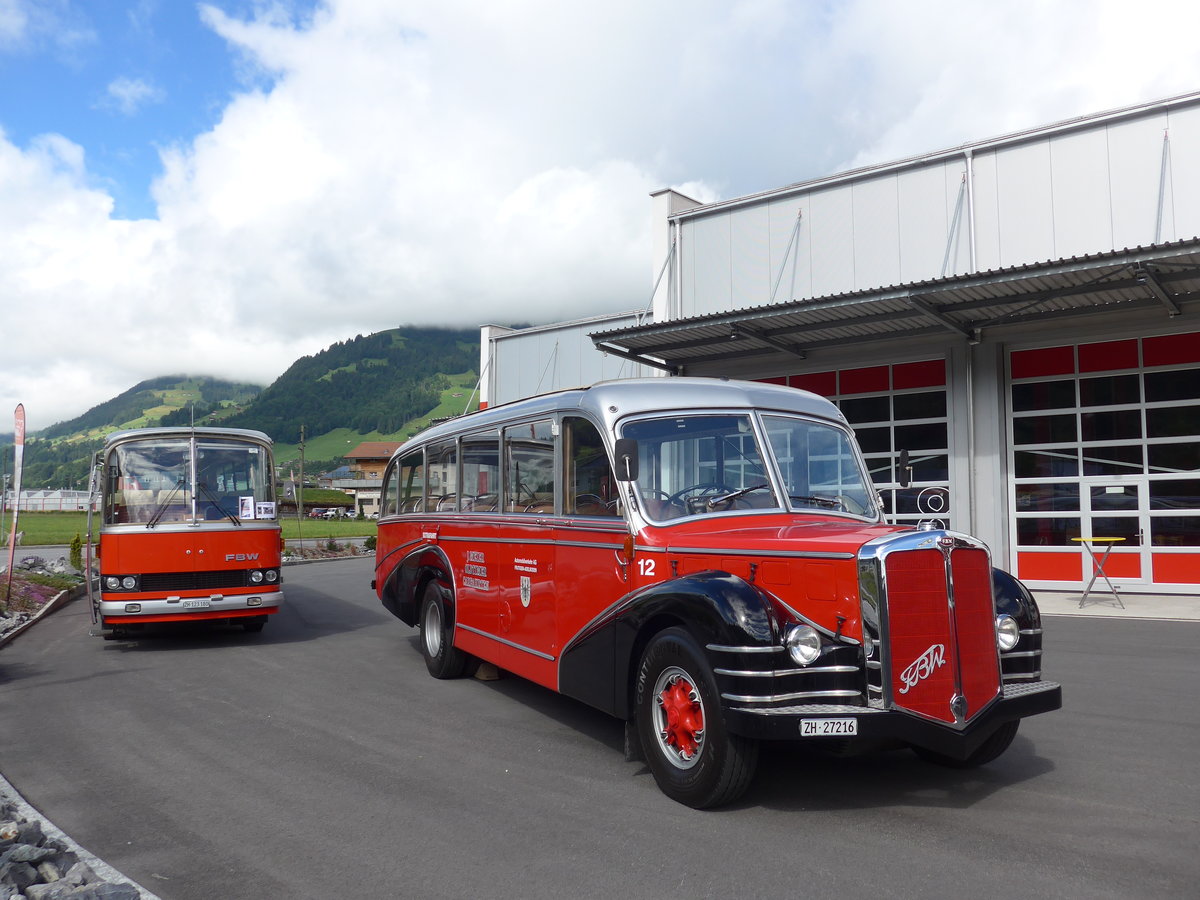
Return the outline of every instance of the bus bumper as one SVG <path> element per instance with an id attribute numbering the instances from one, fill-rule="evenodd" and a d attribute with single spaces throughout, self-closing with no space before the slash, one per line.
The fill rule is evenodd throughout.
<path id="1" fill-rule="evenodd" d="M 813 742 L 816 747 L 837 740 L 846 751 L 858 745 L 865 749 L 894 745 L 916 745 L 959 760 L 966 759 L 1005 722 L 1061 708 L 1061 686 L 1050 681 L 1004 685 L 1003 694 L 963 728 L 952 727 L 904 712 L 876 706 L 812 705 L 767 709 L 754 709 L 732 706 L 724 709 L 730 731 L 748 737 L 773 740 Z"/>
<path id="2" fill-rule="evenodd" d="M 251 592 L 243 594 L 212 594 L 202 597 L 188 597 L 174 596 L 146 598 L 125 596 L 118 600 L 101 599 L 98 606 L 101 627 L 124 625 L 230 619 L 272 615 L 280 610 L 284 599 L 282 590 L 266 592 Z"/>

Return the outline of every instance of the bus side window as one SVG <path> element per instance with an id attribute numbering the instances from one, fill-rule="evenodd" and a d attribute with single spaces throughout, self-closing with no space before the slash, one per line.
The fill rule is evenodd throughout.
<path id="1" fill-rule="evenodd" d="M 500 437 L 498 430 L 464 436 L 462 443 L 462 474 L 461 479 L 462 497 L 459 508 L 465 512 L 497 512 L 499 508 L 500 466 L 499 459 Z"/>
<path id="2" fill-rule="evenodd" d="M 563 421 L 564 457 L 566 468 L 565 514 L 583 516 L 619 516 L 617 486 L 600 433 L 588 419 L 567 416 Z"/>
<path id="3" fill-rule="evenodd" d="M 551 420 L 544 420 L 504 428 L 505 482 L 505 511 L 513 513 L 545 514 L 554 512 L 554 434 Z"/>
<path id="4" fill-rule="evenodd" d="M 387 475 L 384 488 L 382 516 L 424 511 L 425 470 L 423 451 L 418 450 L 400 458 Z"/>
<path id="5" fill-rule="evenodd" d="M 457 440 L 451 440 L 432 445 L 428 449 L 429 473 L 426 511 L 454 511 L 457 505 L 458 487 L 457 481 L 458 475 L 457 469 L 458 449 Z"/>

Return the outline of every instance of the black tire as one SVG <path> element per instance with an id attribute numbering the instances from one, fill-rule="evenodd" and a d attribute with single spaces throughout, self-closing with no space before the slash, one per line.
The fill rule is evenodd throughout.
<path id="1" fill-rule="evenodd" d="M 1007 750 L 1017 733 L 1020 722 L 1019 718 L 1003 724 L 972 753 L 965 759 L 957 759 L 920 747 L 913 747 L 914 752 L 922 759 L 928 762 L 951 768 L 963 769 L 974 768 L 988 763 L 994 760 Z"/>
<path id="2" fill-rule="evenodd" d="M 727 732 L 713 673 L 697 643 L 682 628 L 670 628 L 656 635 L 643 653 L 637 672 L 635 704 L 636 723 L 644 757 L 660 789 L 670 798 L 698 810 L 731 802 L 744 793 L 753 778 L 758 758 L 758 742 Z"/>
<path id="3" fill-rule="evenodd" d="M 468 655 L 453 646 L 453 626 L 451 617 L 442 589 L 436 579 L 431 579 L 424 585 L 419 622 L 419 644 L 429 673 L 437 679 L 449 679 L 461 677 L 465 673 L 469 659 Z"/>

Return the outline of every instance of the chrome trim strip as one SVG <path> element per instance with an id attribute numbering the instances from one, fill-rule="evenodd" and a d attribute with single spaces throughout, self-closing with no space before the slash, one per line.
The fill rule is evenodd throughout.
<path id="1" fill-rule="evenodd" d="M 548 661 L 554 661 L 556 657 L 497 636 L 488 632 L 469 626 L 456 623 L 455 627 L 492 640 L 505 645 L 511 648 L 525 652 Z"/>
<path id="2" fill-rule="evenodd" d="M 1042 655 L 1042 651 L 1038 650 L 1036 651 L 1008 652 L 1004 652 L 1000 654 L 1001 660 L 1017 658 L 1039 657 Z"/>
<path id="3" fill-rule="evenodd" d="M 1043 628 L 1036 628 L 1034 629 L 1021 629 L 1018 634 L 1025 635 L 1039 635 L 1043 633 Z"/>
<path id="4" fill-rule="evenodd" d="M 707 644 L 706 649 L 716 652 L 747 653 L 770 653 L 781 652 L 785 649 L 781 646 L 731 646 L 727 645 Z"/>
<path id="5" fill-rule="evenodd" d="M 735 670 L 719 668 L 714 669 L 714 674 L 738 677 L 769 677 L 773 678 L 804 674 L 831 673 L 855 673 L 859 671 L 857 667 L 846 665 L 836 665 L 834 666 L 824 666 L 805 669 L 800 668 L 787 670 L 771 670 L 767 671 L 755 670 Z"/>
<path id="6" fill-rule="evenodd" d="M 823 697 L 837 697 L 841 698 L 861 696 L 860 692 L 852 690 L 831 690 L 829 691 L 815 691 L 763 696 L 722 694 L 722 698 L 733 702 L 756 703 L 765 703 L 799 699 Z"/>
<path id="7" fill-rule="evenodd" d="M 855 706 L 840 704 L 808 704 L 799 706 L 766 708 L 738 708 L 739 712 L 768 716 L 817 716 L 821 717 L 840 716 L 852 716 L 878 714 L 886 712 L 883 708 L 872 706 Z"/>
<path id="8" fill-rule="evenodd" d="M 1041 670 L 1039 669 L 1034 671 L 1026 673 L 1015 673 L 1002 676 L 1005 682 L 1025 682 L 1038 680 L 1041 676 Z"/>
<path id="9" fill-rule="evenodd" d="M 851 552 L 801 551 L 783 551 L 709 548 L 668 546 L 665 551 L 672 553 L 696 553 L 708 555 L 719 554 L 725 556 L 743 556 L 802 559 L 854 560 L 857 555 Z"/>

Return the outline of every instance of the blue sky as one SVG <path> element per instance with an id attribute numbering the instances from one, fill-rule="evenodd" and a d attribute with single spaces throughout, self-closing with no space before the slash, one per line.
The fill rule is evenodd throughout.
<path id="1" fill-rule="evenodd" d="M 22 401 L 33 432 L 101 403 L 147 377 L 186 372 L 268 384 L 297 358 L 354 335 L 406 324 L 538 323 L 645 307 L 653 280 L 650 192 L 674 186 L 704 202 L 728 198 L 1200 89 L 1200 4 L 1170 0 L 1088 2 L 961 0 L 607 0 L 600 4 L 539 0 L 208 0 L 0 0 L 0 407 L 0 416 Z"/>
<path id="2" fill-rule="evenodd" d="M 0 41 L 0 124 L 10 140 L 23 145 L 41 133 L 62 133 L 86 149 L 91 180 L 114 197 L 114 217 L 145 218 L 156 214 L 150 194 L 151 181 L 161 172 L 157 148 L 190 140 L 214 127 L 234 92 L 263 81 L 263 74 L 239 62 L 223 39 L 201 21 L 199 4 L 182 0 L 40 0 L 36 3 L 17 3 L 14 8 L 24 8 L 27 24 L 24 38 L 18 43 Z M 278 14 L 299 22 L 312 15 L 313 1 L 280 4 Z M 243 16 L 265 7 L 262 3 L 236 2 L 219 4 L 232 15 Z"/>

